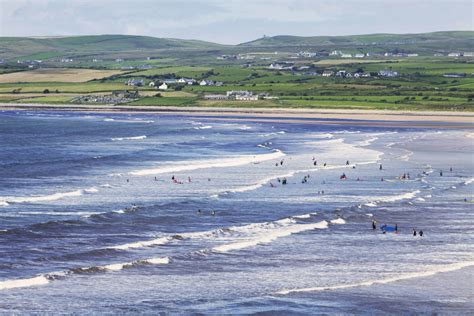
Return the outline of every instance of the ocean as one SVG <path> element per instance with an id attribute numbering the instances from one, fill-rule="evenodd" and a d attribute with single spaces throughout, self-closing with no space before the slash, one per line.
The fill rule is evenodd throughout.
<path id="1" fill-rule="evenodd" d="M 0 313 L 187 314 L 288 314 L 472 313 L 474 309 L 472 282 L 474 260 L 473 219 L 474 157 L 472 133 L 466 130 L 356 126 L 347 121 L 340 125 L 279 122 L 255 122 L 172 115 L 113 113 L 2 111 L 0 117 Z M 380 230 L 382 225 L 397 226 L 398 233 Z"/>

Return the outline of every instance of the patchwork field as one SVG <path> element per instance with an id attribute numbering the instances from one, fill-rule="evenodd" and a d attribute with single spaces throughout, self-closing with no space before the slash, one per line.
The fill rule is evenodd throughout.
<path id="1" fill-rule="evenodd" d="M 59 68 L 40 68 L 29 71 L 24 71 L 2 74 L 0 74 L 0 83 L 38 82 L 86 82 L 95 79 L 99 79 L 123 73 L 121 70 L 107 70 L 85 69 Z"/>

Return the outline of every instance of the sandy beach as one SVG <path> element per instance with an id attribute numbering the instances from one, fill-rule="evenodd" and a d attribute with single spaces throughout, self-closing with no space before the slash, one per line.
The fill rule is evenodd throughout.
<path id="1" fill-rule="evenodd" d="M 153 106 L 102 105 L 40 104 L 27 104 L 5 103 L 0 105 L 0 110 L 76 111 L 95 112 L 148 113 L 156 113 L 162 115 L 184 115 L 188 116 L 213 118 L 217 120 L 224 120 L 263 122 L 284 121 L 290 123 L 313 123 L 329 125 L 342 125 L 349 124 L 346 120 L 350 120 L 350 125 L 371 126 L 445 128 L 474 128 L 474 112 L 461 112 L 433 111 L 427 112 L 379 110 L 319 109 L 270 108 L 236 108 Z"/>

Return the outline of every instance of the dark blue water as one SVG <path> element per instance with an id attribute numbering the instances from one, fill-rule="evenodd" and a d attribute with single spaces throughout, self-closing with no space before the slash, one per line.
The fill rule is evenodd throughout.
<path id="1" fill-rule="evenodd" d="M 5 312 L 83 313 L 154 313 L 158 312 L 231 314 L 272 313 L 361 313 L 369 299 L 356 296 L 353 291 L 381 286 L 385 289 L 404 280 L 433 279 L 444 273 L 462 271 L 472 265 L 472 220 L 473 156 L 471 135 L 466 131 L 353 127 L 308 124 L 239 122 L 172 116 L 113 114 L 0 112 L 0 309 Z M 447 290 L 441 293 L 436 304 L 415 305 L 410 299 L 403 300 L 404 286 L 391 292 L 398 304 L 406 305 L 405 312 L 449 311 L 446 301 L 460 295 Z M 380 224 L 398 225 L 399 234 L 383 234 L 370 228 L 374 219 Z M 469 296 L 456 305 L 462 311 L 470 311 Z M 397 313 L 397 309 L 389 306 L 366 311 Z M 413 228 L 426 232 L 422 238 L 412 236 Z M 348 180 L 339 179 L 344 172 Z"/>

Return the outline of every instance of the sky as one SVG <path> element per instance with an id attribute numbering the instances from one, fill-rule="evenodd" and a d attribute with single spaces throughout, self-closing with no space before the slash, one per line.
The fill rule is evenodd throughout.
<path id="1" fill-rule="evenodd" d="M 226 44 L 235 44 L 254 40 L 263 36 L 288 35 L 310 36 L 327 35 L 343 35 L 385 33 L 416 33 L 452 30 L 473 30 L 474 9 L 473 0 L 193 0 L 22 0 L 0 0 L 0 36 L 57 36 L 113 34 L 141 35 L 171 38 L 196 39 Z"/>

